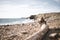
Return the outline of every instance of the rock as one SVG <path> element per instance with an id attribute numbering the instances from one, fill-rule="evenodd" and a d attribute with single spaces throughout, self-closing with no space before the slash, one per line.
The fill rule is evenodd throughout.
<path id="1" fill-rule="evenodd" d="M 28 18 L 32 19 L 36 19 L 36 15 L 32 15 Z"/>
<path id="2" fill-rule="evenodd" d="M 23 31 L 20 33 L 24 34 L 28 34 L 28 32 L 27 31 Z"/>
<path id="3" fill-rule="evenodd" d="M 58 33 L 53 33 L 49 35 L 49 37 L 54 38 L 57 34 Z"/>

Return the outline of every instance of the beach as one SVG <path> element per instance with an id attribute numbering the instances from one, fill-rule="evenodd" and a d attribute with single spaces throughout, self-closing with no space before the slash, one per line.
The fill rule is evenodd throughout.
<path id="1" fill-rule="evenodd" d="M 41 27 L 41 24 L 39 24 L 39 19 L 41 19 L 42 16 L 46 20 L 47 24 L 49 26 L 49 29 L 57 29 L 57 28 L 60 28 L 60 12 L 43 13 L 43 14 L 39 14 L 35 16 L 35 18 L 33 18 L 34 19 L 34 22 L 22 23 L 22 24 L 13 24 L 13 25 L 0 25 L 0 40 L 24 40 L 30 36 L 40 30 Z M 45 36 L 46 38 L 42 40 L 48 40 L 48 37 L 47 36 Z M 32 20 L 32 19 L 31 19 Z M 47 38 L 47 39 L 46 39 Z"/>

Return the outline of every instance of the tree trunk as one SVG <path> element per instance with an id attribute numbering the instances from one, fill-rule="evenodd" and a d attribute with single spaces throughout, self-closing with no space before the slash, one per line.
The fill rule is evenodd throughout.
<path id="1" fill-rule="evenodd" d="M 49 27 L 47 24 L 42 24 L 42 25 L 39 31 L 28 37 L 26 40 L 41 40 L 45 33 L 48 31 Z"/>

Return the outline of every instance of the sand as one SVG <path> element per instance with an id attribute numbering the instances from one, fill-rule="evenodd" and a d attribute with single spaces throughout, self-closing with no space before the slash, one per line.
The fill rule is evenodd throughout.
<path id="1" fill-rule="evenodd" d="M 25 23 L 21 24 L 8 25 L 0 25 L 0 40 L 24 40 L 28 37 L 40 30 L 41 24 L 37 23 L 40 21 L 38 20 L 42 18 L 40 17 L 45 17 L 43 18 L 47 21 L 47 25 L 48 24 L 50 29 L 59 28 L 60 28 L 60 12 L 54 12 L 52 13 L 40 14 L 36 15 L 36 17 L 35 22 L 26 23 L 24 24 Z M 45 38 L 46 40 L 49 40 L 47 39 L 46 38 L 48 38 L 45 34 L 45 37 L 47 37 Z M 44 40 L 44 39 L 43 39 L 43 40 Z"/>

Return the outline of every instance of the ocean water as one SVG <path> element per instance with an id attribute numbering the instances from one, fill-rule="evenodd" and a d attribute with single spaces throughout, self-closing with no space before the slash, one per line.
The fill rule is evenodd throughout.
<path id="1" fill-rule="evenodd" d="M 0 17 L 0 25 L 4 25 L 11 24 L 18 24 L 25 23 L 34 22 L 34 20 L 32 20 L 24 18 L 5 18 L 1 19 Z"/>

